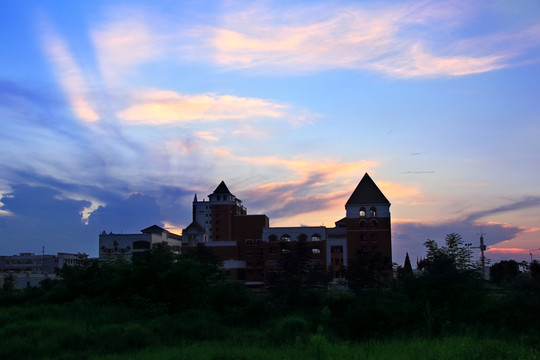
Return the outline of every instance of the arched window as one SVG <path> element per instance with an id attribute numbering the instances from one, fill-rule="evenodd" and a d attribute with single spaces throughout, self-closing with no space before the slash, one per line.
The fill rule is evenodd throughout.
<path id="1" fill-rule="evenodd" d="M 307 235 L 303 233 L 299 235 L 298 236 L 298 240 L 301 241 L 307 241 Z"/>
<path id="2" fill-rule="evenodd" d="M 374 217 L 378 216 L 376 214 L 376 209 L 377 208 L 373 207 L 370 209 L 370 216 Z"/>
<path id="3" fill-rule="evenodd" d="M 268 240 L 272 242 L 275 241 L 277 241 L 277 236 L 275 234 L 271 234 L 270 236 L 269 234 Z"/>
<path id="4" fill-rule="evenodd" d="M 366 227 L 367 223 L 365 220 L 361 220 L 359 223 L 361 228 L 362 228 Z"/>
<path id="5" fill-rule="evenodd" d="M 314 233 L 311 237 L 311 241 L 321 241 L 321 237 L 317 232 L 315 235 Z"/>
<path id="6" fill-rule="evenodd" d="M 322 251 L 318 248 L 313 248 L 312 251 L 313 254 L 320 254 L 321 252 Z"/>
<path id="7" fill-rule="evenodd" d="M 280 239 L 282 241 L 286 242 L 290 242 L 291 240 L 290 235 L 286 234 L 283 234 Z"/>
<path id="8" fill-rule="evenodd" d="M 360 217 L 365 217 L 366 215 L 366 211 L 364 207 L 361 208 L 359 213 Z"/>
<path id="9" fill-rule="evenodd" d="M 376 228 L 378 224 L 377 221 L 373 219 L 373 220 L 370 221 L 370 225 L 372 228 Z"/>

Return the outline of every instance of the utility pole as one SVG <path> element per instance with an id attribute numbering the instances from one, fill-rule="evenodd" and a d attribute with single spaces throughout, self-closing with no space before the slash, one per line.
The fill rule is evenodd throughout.
<path id="1" fill-rule="evenodd" d="M 532 253 L 536 251 L 540 251 L 540 248 L 536 249 L 533 249 L 529 250 L 529 254 L 531 259 L 531 262 L 533 262 L 533 255 Z"/>

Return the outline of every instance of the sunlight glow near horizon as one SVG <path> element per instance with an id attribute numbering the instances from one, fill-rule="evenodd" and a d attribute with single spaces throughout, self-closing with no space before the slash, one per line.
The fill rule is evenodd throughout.
<path id="1" fill-rule="evenodd" d="M 0 12 L 9 15 L 1 25 L 0 38 L 5 47 L 0 62 L 0 135 L 1 200 L 0 205 L 0 254 L 39 250 L 45 242 L 50 250 L 96 253 L 99 231 L 136 232 L 154 222 L 176 230 L 190 223 L 192 194 L 205 197 L 222 179 L 252 213 L 266 213 L 275 226 L 331 225 L 345 215 L 344 203 L 367 171 L 392 203 L 394 261 L 402 263 L 405 253 L 422 256 L 423 242 L 429 238 L 442 242 L 446 233 L 460 232 L 467 242 L 476 242 L 482 225 L 493 256 L 528 258 L 528 249 L 540 248 L 540 168 L 539 124 L 540 108 L 540 5 L 534 1 L 475 3 L 424 1 L 384 2 L 298 2 L 293 5 L 277 2 L 191 4 L 155 1 L 150 5 L 141 1 L 43 4 L 37 1 L 0 4 Z M 70 229 L 59 235 L 54 229 Z"/>

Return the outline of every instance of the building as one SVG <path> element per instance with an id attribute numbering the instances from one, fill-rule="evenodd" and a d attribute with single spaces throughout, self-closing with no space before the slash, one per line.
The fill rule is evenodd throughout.
<path id="1" fill-rule="evenodd" d="M 52 255 L 46 254 L 36 255 L 33 253 L 20 253 L 19 255 L 5 256 L 0 256 L 0 273 L 25 274 L 55 274 L 56 270 L 60 269 L 65 265 L 72 265 L 81 264 L 89 257 L 85 254 L 59 253 L 56 255 Z"/>
<path id="2" fill-rule="evenodd" d="M 345 204 L 345 217 L 337 221 L 332 229 L 324 226 L 306 227 L 270 227 L 268 217 L 264 215 L 249 215 L 241 200 L 232 194 L 223 181 L 206 200 L 199 201 L 196 194 L 193 201 L 193 219 L 191 224 L 183 230 L 183 244 L 182 251 L 188 252 L 201 243 L 210 248 L 223 262 L 223 266 L 233 279 L 244 281 L 248 286 L 264 287 L 271 273 L 278 270 L 280 255 L 284 248 L 284 244 L 302 241 L 311 249 L 312 263 L 321 265 L 330 270 L 331 278 L 338 279 L 343 277 L 345 269 L 352 260 L 359 259 L 364 255 L 372 255 L 380 258 L 388 268 L 388 277 L 392 273 L 390 203 L 368 174 L 366 173 Z"/>
<path id="3" fill-rule="evenodd" d="M 182 245 L 182 236 L 170 232 L 156 225 L 141 230 L 141 234 L 118 234 L 102 232 L 99 236 L 99 259 L 106 260 L 116 259 L 120 257 L 131 259 L 132 255 L 152 249 L 155 244 L 162 243 L 166 244 L 172 248 L 174 252 L 179 253 Z"/>
<path id="4" fill-rule="evenodd" d="M 0 256 L 0 285 L 1 287 L 6 277 L 13 277 L 14 285 L 16 289 L 38 286 L 41 281 L 47 278 L 55 279 L 57 270 L 61 269 L 64 265 L 71 266 L 81 264 L 89 257 L 85 254 L 59 253 L 56 255 L 45 254 L 37 255 L 33 253 L 20 253 L 19 255 L 5 256 Z"/>

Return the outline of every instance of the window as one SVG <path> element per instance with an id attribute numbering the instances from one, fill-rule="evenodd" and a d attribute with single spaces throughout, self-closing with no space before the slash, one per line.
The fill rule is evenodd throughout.
<path id="1" fill-rule="evenodd" d="M 272 242 L 275 241 L 277 241 L 277 236 L 275 234 L 271 234 L 270 236 L 269 234 L 268 240 Z"/>
<path id="2" fill-rule="evenodd" d="M 298 240 L 301 241 L 307 241 L 307 235 L 303 233 L 299 235 L 298 236 Z"/>
<path id="3" fill-rule="evenodd" d="M 317 248 L 313 248 L 312 251 L 313 254 L 320 254 L 321 252 L 321 250 Z"/>
<path id="4" fill-rule="evenodd" d="M 374 228 L 376 228 L 378 224 L 376 220 L 375 221 L 374 219 L 370 221 L 370 226 Z"/>
<path id="5" fill-rule="evenodd" d="M 343 247 L 341 246 L 331 246 L 331 253 L 343 253 Z"/>
<path id="6" fill-rule="evenodd" d="M 150 242 L 146 241 L 135 241 L 133 244 L 133 249 L 150 249 Z"/>
<path id="7" fill-rule="evenodd" d="M 370 216 L 374 217 L 378 216 L 376 214 L 376 209 L 377 208 L 373 207 L 370 209 Z"/>
<path id="8" fill-rule="evenodd" d="M 364 217 L 366 216 L 366 212 L 365 208 L 361 207 L 363 208 L 361 208 L 359 213 L 360 217 Z"/>
<path id="9" fill-rule="evenodd" d="M 365 220 L 361 220 L 359 223 L 361 228 L 362 228 L 366 227 L 366 223 L 367 224 Z"/>
<path id="10" fill-rule="evenodd" d="M 313 234 L 311 237 L 311 241 L 321 241 L 321 237 L 320 235 L 316 233 L 317 234 Z"/>
<path id="11" fill-rule="evenodd" d="M 290 236 L 291 235 L 285 234 L 281 236 L 280 240 L 286 242 L 290 242 L 291 239 Z"/>

